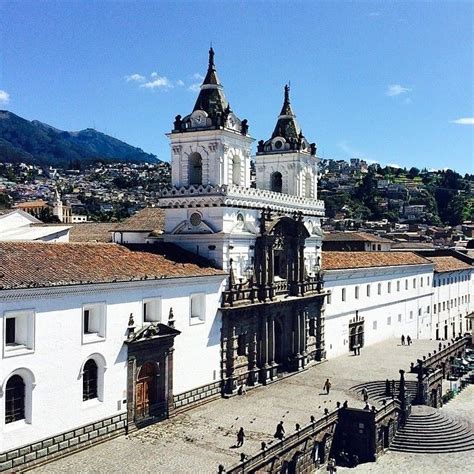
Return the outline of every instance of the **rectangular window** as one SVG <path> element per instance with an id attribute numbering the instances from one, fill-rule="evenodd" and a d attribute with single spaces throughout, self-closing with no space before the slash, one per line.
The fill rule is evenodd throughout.
<path id="1" fill-rule="evenodd" d="M 245 356 L 247 353 L 246 335 L 244 334 L 242 334 L 238 336 L 237 353 L 237 355 L 241 356 Z"/>
<path id="2" fill-rule="evenodd" d="M 344 287 L 342 290 L 342 301 L 346 301 L 346 290 Z"/>
<path id="3" fill-rule="evenodd" d="M 410 311 L 410 320 L 414 319 L 413 318 L 413 311 Z"/>
<path id="4" fill-rule="evenodd" d="M 422 312 L 422 310 L 420 307 L 418 310 L 418 316 L 421 316 Z"/>
<path id="5" fill-rule="evenodd" d="M 381 295 L 381 290 L 382 286 L 381 283 L 378 283 L 378 295 Z"/>
<path id="6" fill-rule="evenodd" d="M 377 321 L 373 321 L 373 330 L 376 330 L 377 328 Z"/>
<path id="7" fill-rule="evenodd" d="M 433 311 L 435 315 L 437 312 L 437 307 L 435 303 L 433 306 Z"/>
<path id="8" fill-rule="evenodd" d="M 427 286 L 431 285 L 430 284 L 430 278 L 428 275 L 427 280 Z"/>
<path id="9" fill-rule="evenodd" d="M 388 282 L 387 287 L 388 294 L 389 293 L 391 293 L 391 282 Z"/>
<path id="10" fill-rule="evenodd" d="M 387 317 L 387 325 L 390 326 L 391 324 L 391 317 L 389 317 L 391 316 Z"/>
<path id="11" fill-rule="evenodd" d="M 438 313 L 441 312 L 441 303 L 438 303 Z"/>
<path id="12" fill-rule="evenodd" d="M 15 318 L 6 318 L 5 335 L 5 344 L 8 345 L 12 345 L 16 343 L 15 333 L 15 329 L 16 325 L 15 322 Z"/>
<path id="13" fill-rule="evenodd" d="M 370 297 L 371 289 L 370 284 L 367 284 L 366 289 L 366 293 L 367 297 Z"/>
<path id="14" fill-rule="evenodd" d="M 430 306 L 427 306 L 426 311 L 429 315 L 430 312 Z"/>
<path id="15" fill-rule="evenodd" d="M 327 304 L 331 304 L 331 294 L 330 292 L 327 296 Z"/>
<path id="16" fill-rule="evenodd" d="M 402 314 L 399 314 L 398 317 L 398 322 L 401 322 L 402 320 Z"/>
<path id="17" fill-rule="evenodd" d="M 420 286 L 423 287 L 423 277 L 421 277 L 420 280 Z"/>
<path id="18" fill-rule="evenodd" d="M 356 286 L 355 289 L 355 298 L 358 299 L 359 299 L 359 286 Z"/>
<path id="19" fill-rule="evenodd" d="M 413 288 L 416 288 L 416 278 L 413 278 Z"/>
<path id="20" fill-rule="evenodd" d="M 442 305 L 443 312 L 444 311 L 446 310 L 446 302 L 443 302 Z"/>
<path id="21" fill-rule="evenodd" d="M 205 321 L 205 294 L 194 294 L 190 296 L 190 314 L 191 324 L 196 324 Z"/>
<path id="22" fill-rule="evenodd" d="M 18 355 L 25 352 L 29 352 L 34 349 L 34 312 L 31 310 L 23 310 L 21 311 L 9 311 L 4 313 L 4 334 L 3 338 L 4 354 L 6 356 Z"/>
<path id="23" fill-rule="evenodd" d="M 408 290 L 408 279 L 406 279 L 405 282 L 405 290 Z"/>
<path id="24" fill-rule="evenodd" d="M 400 281 L 397 281 L 397 292 L 401 291 L 400 290 Z"/>
<path id="25" fill-rule="evenodd" d="M 309 336 L 316 336 L 316 319 L 314 318 L 309 318 Z"/>
<path id="26" fill-rule="evenodd" d="M 105 338 L 106 322 L 106 307 L 105 303 L 93 303 L 91 304 L 87 304 L 83 306 L 82 314 L 83 326 L 83 343 L 93 342 Z"/>
<path id="27" fill-rule="evenodd" d="M 162 302 L 161 298 L 152 298 L 143 300 L 143 322 L 161 322 L 162 312 Z"/>

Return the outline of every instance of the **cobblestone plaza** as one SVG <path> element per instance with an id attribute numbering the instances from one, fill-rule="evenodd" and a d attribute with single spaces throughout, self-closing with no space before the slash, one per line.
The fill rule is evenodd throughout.
<path id="1" fill-rule="evenodd" d="M 282 419 L 287 433 L 294 432 L 296 423 L 303 426 L 309 423 L 311 414 L 317 418 L 323 414 L 326 407 L 331 411 L 336 408 L 336 402 L 348 400 L 349 406 L 363 408 L 364 402 L 349 389 L 355 385 L 375 380 L 396 379 L 400 368 L 408 370 L 411 362 L 433 350 L 438 345 L 437 341 L 425 340 L 415 340 L 411 346 L 402 346 L 398 340 L 393 339 L 363 349 L 360 356 L 349 354 L 328 361 L 266 387 L 257 388 L 244 395 L 212 402 L 165 421 L 143 429 L 128 436 L 123 436 L 37 468 L 35 472 L 51 473 L 66 472 L 171 472 L 175 473 L 206 472 L 216 472 L 219 463 L 228 468 L 237 463 L 241 452 L 251 455 L 259 451 L 261 442 L 272 443 L 276 425 Z M 362 465 L 357 468 L 357 472 L 417 472 L 432 467 L 431 472 L 445 472 L 452 462 L 447 455 L 413 455 L 387 452 L 375 463 Z M 442 409 L 451 416 L 472 417 L 474 387 L 470 387 Z M 244 428 L 247 437 L 242 448 L 235 448 L 236 434 L 240 427 Z M 461 469 L 473 452 L 456 453 L 456 465 Z M 327 396 L 322 389 L 326 378 L 331 380 L 332 388 Z M 407 380 L 414 380 L 415 375 L 407 373 Z M 445 469 L 438 470 L 443 464 L 447 463 Z"/>

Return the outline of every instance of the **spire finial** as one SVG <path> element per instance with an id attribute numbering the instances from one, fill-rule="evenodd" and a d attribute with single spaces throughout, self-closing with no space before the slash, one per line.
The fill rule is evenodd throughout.
<path id="1" fill-rule="evenodd" d="M 209 69 L 214 69 L 214 55 L 215 55 L 211 42 L 211 45 L 209 51 Z"/>
<path id="2" fill-rule="evenodd" d="M 284 97 L 285 103 L 289 103 L 290 102 L 289 95 L 290 87 L 290 83 L 289 83 L 285 85 L 285 99 Z"/>

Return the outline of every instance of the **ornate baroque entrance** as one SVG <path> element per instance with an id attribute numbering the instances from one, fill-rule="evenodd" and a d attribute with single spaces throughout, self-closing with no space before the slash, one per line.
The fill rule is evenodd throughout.
<path id="1" fill-rule="evenodd" d="M 143 328 L 136 332 L 132 331 L 126 343 L 128 347 L 128 380 L 127 397 L 128 425 L 131 429 L 146 425 L 167 417 L 173 410 L 173 350 L 174 339 L 180 332 L 168 325 L 157 323 Z"/>

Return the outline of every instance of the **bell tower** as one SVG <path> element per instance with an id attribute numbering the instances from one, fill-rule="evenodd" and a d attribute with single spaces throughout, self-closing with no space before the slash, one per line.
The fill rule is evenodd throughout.
<path id="1" fill-rule="evenodd" d="M 209 51 L 208 69 L 192 112 L 183 118 L 180 114 L 175 117 L 174 126 L 172 132 L 168 134 L 171 142 L 172 184 L 177 187 L 185 186 L 209 186 L 234 185 L 244 187 L 250 187 L 250 148 L 253 141 L 248 135 L 248 125 L 247 120 L 240 120 L 234 113 L 224 93 L 223 87 L 218 77 L 214 60 L 215 54 L 212 47 Z"/>
<path id="2" fill-rule="evenodd" d="M 298 124 L 290 102 L 290 86 L 285 84 L 283 105 L 271 138 L 266 141 L 259 141 L 256 157 L 256 182 L 257 188 L 308 198 L 317 199 L 317 168 L 316 145 L 308 142 Z"/>

